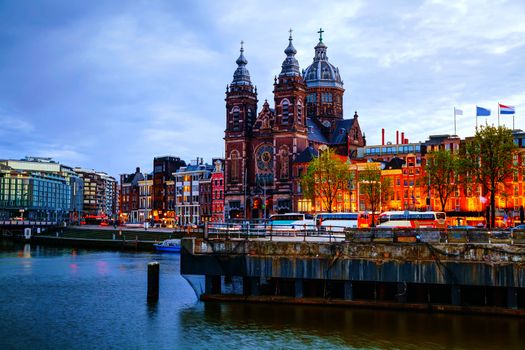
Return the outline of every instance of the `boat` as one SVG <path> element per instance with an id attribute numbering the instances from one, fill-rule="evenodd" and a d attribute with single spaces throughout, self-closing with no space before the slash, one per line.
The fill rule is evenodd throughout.
<path id="1" fill-rule="evenodd" d="M 161 243 L 155 243 L 154 246 L 157 251 L 168 252 L 180 252 L 181 246 L 181 240 L 179 239 L 168 239 L 166 240 L 165 240 Z"/>

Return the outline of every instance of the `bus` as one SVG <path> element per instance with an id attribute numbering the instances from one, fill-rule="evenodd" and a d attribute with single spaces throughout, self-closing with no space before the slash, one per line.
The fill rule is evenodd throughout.
<path id="1" fill-rule="evenodd" d="M 322 213 L 316 214 L 315 219 L 316 225 L 318 229 L 324 231 L 329 230 L 333 232 L 343 232 L 345 228 L 360 228 L 369 227 L 369 215 L 362 213 L 358 213 L 345 212 L 341 213 Z"/>
<path id="2" fill-rule="evenodd" d="M 388 211 L 379 215 L 379 223 L 378 227 L 397 228 L 444 228 L 446 224 L 446 214 L 443 212 L 434 212 L 430 211 L 426 212 L 406 211 Z"/>
<path id="3" fill-rule="evenodd" d="M 269 221 L 270 228 L 274 231 L 298 231 L 306 229 L 311 230 L 315 229 L 315 222 L 311 214 L 297 213 L 286 213 L 284 214 L 277 214 L 270 216 Z"/>

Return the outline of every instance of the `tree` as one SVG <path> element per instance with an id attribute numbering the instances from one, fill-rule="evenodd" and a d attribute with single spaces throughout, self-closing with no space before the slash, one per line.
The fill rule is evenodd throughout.
<path id="1" fill-rule="evenodd" d="M 301 180 L 301 184 L 305 198 L 309 198 L 313 201 L 318 200 L 322 203 L 320 208 L 332 213 L 337 196 L 347 189 L 352 177 L 347 164 L 339 158 L 335 157 L 334 152 L 330 149 L 320 152 L 319 156 L 310 162 L 306 173 Z"/>
<path id="2" fill-rule="evenodd" d="M 504 184 L 506 179 L 512 176 L 514 172 L 513 161 L 513 153 L 516 147 L 513 141 L 512 130 L 501 126 L 497 127 L 486 125 L 477 129 L 474 137 L 466 142 L 466 155 L 464 164 L 465 172 L 474 183 L 481 184 L 484 190 L 490 194 L 490 219 L 489 227 L 495 227 L 495 200 L 499 190 L 500 184 Z"/>
<path id="3" fill-rule="evenodd" d="M 445 211 L 446 204 L 450 196 L 458 189 L 459 181 L 458 182 L 460 162 L 459 156 L 451 151 L 441 150 L 430 152 L 427 158 L 427 174 L 429 177 L 429 182 L 430 188 L 436 192 L 439 198 L 441 206 L 441 211 Z"/>
<path id="4" fill-rule="evenodd" d="M 371 212 L 372 218 L 372 226 L 375 226 L 375 213 L 381 208 L 383 203 L 387 200 L 390 195 L 392 186 L 390 178 L 382 178 L 380 168 L 371 164 L 367 164 L 363 170 L 359 172 L 359 183 L 360 187 L 359 192 L 365 196 L 365 200 Z"/>

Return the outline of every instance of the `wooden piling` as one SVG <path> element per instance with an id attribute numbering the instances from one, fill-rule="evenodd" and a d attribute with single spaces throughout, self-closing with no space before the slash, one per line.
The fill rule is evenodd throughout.
<path id="1" fill-rule="evenodd" d="M 159 295 L 159 278 L 160 264 L 157 262 L 149 262 L 148 265 L 148 279 L 147 298 L 148 302 L 154 302 L 158 301 Z"/>

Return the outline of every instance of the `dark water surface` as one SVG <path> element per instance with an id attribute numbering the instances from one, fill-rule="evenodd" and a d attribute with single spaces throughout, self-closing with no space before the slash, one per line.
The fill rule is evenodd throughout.
<path id="1" fill-rule="evenodd" d="M 198 301 L 192 288 L 179 274 L 179 254 L 132 253 L 54 248 L 14 244 L 0 240 L 0 349 L 285 349 L 525 349 L 525 320 L 521 318 L 428 314 L 424 313 L 299 306 L 268 305 L 264 304 L 204 303 Z M 159 303 L 153 306 L 146 303 L 147 279 L 147 263 L 154 260 L 160 262 L 161 286 Z"/>

